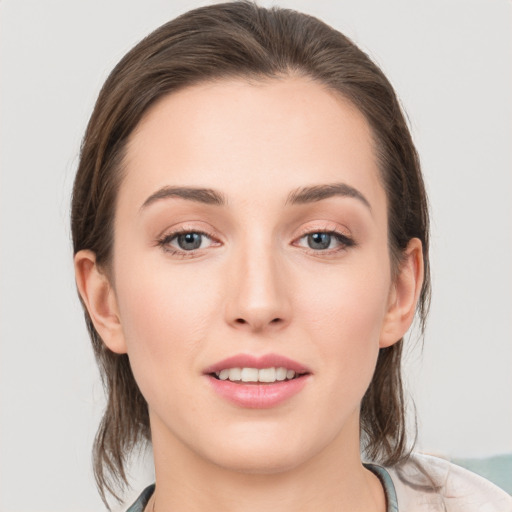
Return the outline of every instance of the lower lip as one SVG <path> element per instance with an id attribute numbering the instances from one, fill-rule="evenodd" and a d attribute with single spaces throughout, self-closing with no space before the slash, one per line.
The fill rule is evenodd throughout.
<path id="1" fill-rule="evenodd" d="M 208 375 L 207 377 L 215 391 L 222 397 L 240 407 L 258 409 L 271 408 L 279 405 L 292 397 L 301 391 L 304 387 L 309 379 L 307 375 L 287 381 L 278 381 L 274 383 L 264 384 L 255 384 L 235 383 L 228 380 L 220 380 Z"/>

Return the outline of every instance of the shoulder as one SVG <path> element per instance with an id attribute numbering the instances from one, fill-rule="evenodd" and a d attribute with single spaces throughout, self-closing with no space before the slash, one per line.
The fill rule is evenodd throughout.
<path id="1" fill-rule="evenodd" d="M 399 466 L 387 469 L 394 483 L 400 510 L 408 512 L 432 512 L 436 511 L 459 512 L 512 512 L 512 497 L 491 482 L 465 469 L 440 458 L 421 454 L 413 454 L 406 463 Z"/>

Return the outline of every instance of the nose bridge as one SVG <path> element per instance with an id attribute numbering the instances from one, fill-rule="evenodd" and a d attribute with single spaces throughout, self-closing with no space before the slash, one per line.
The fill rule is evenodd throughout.
<path id="1" fill-rule="evenodd" d="M 288 321 L 290 312 L 287 291 L 283 277 L 285 269 L 278 250 L 271 235 L 261 230 L 245 231 L 233 255 L 232 270 L 233 280 L 228 309 L 228 321 L 234 325 L 256 330 L 260 330 L 271 325 L 275 326 L 282 325 Z"/>

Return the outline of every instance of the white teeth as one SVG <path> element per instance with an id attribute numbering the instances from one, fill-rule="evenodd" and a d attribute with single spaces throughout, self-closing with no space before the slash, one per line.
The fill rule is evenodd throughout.
<path id="1" fill-rule="evenodd" d="M 259 370 L 255 368 L 243 368 L 241 371 L 241 380 L 244 382 L 258 382 L 259 372 Z"/>
<path id="2" fill-rule="evenodd" d="M 276 369 L 276 378 L 278 381 L 282 381 L 286 379 L 287 372 L 286 368 L 282 367 L 280 367 Z"/>
<path id="3" fill-rule="evenodd" d="M 229 380 L 233 382 L 253 382 L 272 383 L 277 381 L 281 381 L 293 379 L 296 375 L 296 371 L 281 367 L 262 368 L 261 369 L 253 368 L 229 368 L 216 372 L 216 376 L 221 380 Z"/>
<path id="4" fill-rule="evenodd" d="M 233 368 L 229 369 L 229 380 L 232 381 L 237 381 L 241 380 L 241 369 L 239 368 Z"/>
<path id="5" fill-rule="evenodd" d="M 275 382 L 276 380 L 276 369 L 274 368 L 267 368 L 265 369 L 260 369 L 259 372 L 259 381 L 262 382 Z"/>

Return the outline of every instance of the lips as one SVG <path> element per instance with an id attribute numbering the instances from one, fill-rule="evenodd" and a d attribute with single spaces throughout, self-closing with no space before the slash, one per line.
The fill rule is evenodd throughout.
<path id="1" fill-rule="evenodd" d="M 238 368 L 253 368 L 257 369 L 276 368 L 282 367 L 288 370 L 292 370 L 297 374 L 311 373 L 311 371 L 304 365 L 287 357 L 276 354 L 267 354 L 259 357 L 246 354 L 239 354 L 220 361 L 205 369 L 204 374 L 211 374 L 219 372 L 225 369 Z"/>
<path id="2" fill-rule="evenodd" d="M 244 354 L 240 354 L 223 360 L 205 369 L 204 373 L 215 392 L 223 398 L 238 406 L 246 408 L 267 408 L 276 406 L 289 399 L 301 391 L 309 380 L 311 372 L 306 366 L 291 359 L 275 354 L 269 354 L 259 357 Z"/>

